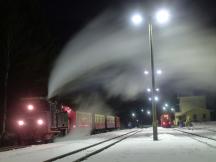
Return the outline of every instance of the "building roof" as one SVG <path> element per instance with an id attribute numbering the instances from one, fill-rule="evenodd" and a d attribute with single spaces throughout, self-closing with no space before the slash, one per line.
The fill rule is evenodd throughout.
<path id="1" fill-rule="evenodd" d="M 209 112 L 209 110 L 204 108 L 195 108 L 197 109 L 192 109 L 188 111 L 184 112 L 176 112 L 175 115 L 177 117 L 181 116 L 186 115 L 186 114 L 194 111 L 194 112 L 201 111 Z"/>

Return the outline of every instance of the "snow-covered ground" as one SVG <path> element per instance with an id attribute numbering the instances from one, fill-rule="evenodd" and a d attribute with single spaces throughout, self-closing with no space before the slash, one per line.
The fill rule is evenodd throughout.
<path id="1" fill-rule="evenodd" d="M 214 144 L 215 148 L 210 147 L 206 144 L 193 139 L 184 134 L 171 129 L 159 128 L 159 141 L 152 141 L 151 129 L 147 129 L 138 134 L 133 137 L 131 137 L 112 147 L 112 149 L 108 149 L 101 153 L 97 155 L 87 159 L 86 162 L 128 162 L 216 162 L 216 141 Z"/>
<path id="2" fill-rule="evenodd" d="M 200 128 L 211 129 L 216 131 L 216 121 L 212 121 L 208 122 L 194 122 L 193 125 L 194 128 Z"/>
<path id="3" fill-rule="evenodd" d="M 192 127 L 188 127 L 180 128 L 187 132 L 193 133 L 203 136 L 205 136 L 216 139 L 216 122 L 214 121 L 212 122 L 194 122 Z"/>
<path id="4" fill-rule="evenodd" d="M 74 136 L 71 137 L 72 140 L 69 139 L 71 138 L 66 136 L 65 141 L 57 142 L 49 144 L 38 145 L 34 145 L 30 147 L 14 150 L 4 152 L 0 152 L 0 162 L 24 162 L 22 161 L 29 162 L 41 162 L 50 158 L 60 155 L 64 153 L 70 152 L 77 149 L 102 141 L 120 135 L 124 134 L 128 132 L 133 131 L 132 129 L 128 130 L 124 130 L 116 131 L 89 136 L 83 137 L 82 135 L 81 139 L 74 139 Z"/>
<path id="5" fill-rule="evenodd" d="M 140 132 L 103 151 L 98 154 L 88 158 L 84 162 L 145 162 L 143 161 L 150 162 L 183 162 L 215 162 L 216 156 L 216 142 L 205 140 L 207 141 L 201 142 L 185 134 L 172 129 L 158 128 L 159 136 L 159 141 L 152 141 L 152 128 L 145 128 Z M 132 130 L 123 130 L 121 131 L 117 131 L 106 133 L 84 138 L 80 140 L 73 140 L 43 145 L 33 146 L 29 148 L 25 148 L 18 150 L 14 150 L 0 153 L 0 161 L 3 162 L 42 162 L 42 161 L 61 154 L 104 140 L 130 131 Z M 61 161 L 71 161 L 69 157 L 65 159 L 61 159 Z"/>

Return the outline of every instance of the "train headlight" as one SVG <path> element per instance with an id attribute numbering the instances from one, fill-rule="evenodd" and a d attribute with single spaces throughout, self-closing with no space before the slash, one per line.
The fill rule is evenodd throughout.
<path id="1" fill-rule="evenodd" d="M 41 119 L 38 119 L 37 122 L 38 125 L 43 125 L 44 123 L 45 122 Z"/>
<path id="2" fill-rule="evenodd" d="M 25 124 L 23 120 L 18 120 L 17 122 L 18 126 L 23 126 Z"/>
<path id="3" fill-rule="evenodd" d="M 30 105 L 27 105 L 28 110 L 31 111 L 35 108 L 34 107 L 32 104 L 28 104 Z"/>

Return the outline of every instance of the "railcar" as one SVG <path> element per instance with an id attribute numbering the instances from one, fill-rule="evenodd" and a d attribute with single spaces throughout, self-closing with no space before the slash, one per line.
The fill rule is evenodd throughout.
<path id="1" fill-rule="evenodd" d="M 19 107 L 18 105 L 19 110 L 17 114 L 14 116 L 14 128 L 18 138 L 18 142 L 22 144 L 23 144 L 46 143 L 51 142 L 54 140 L 54 136 L 59 135 L 66 135 L 70 128 L 69 116 L 63 109 L 59 108 L 59 109 L 49 107 L 49 105 L 47 101 L 43 98 L 44 99 L 38 98 L 26 98 L 21 100 L 22 101 L 20 105 Z M 55 111 L 51 110 L 55 109 Z M 53 106 L 52 103 L 51 106 Z"/>
<path id="2" fill-rule="evenodd" d="M 172 117 L 170 113 L 163 113 L 160 118 L 161 126 L 161 127 L 168 128 L 172 127 L 173 126 Z"/>
<path id="3" fill-rule="evenodd" d="M 104 132 L 106 127 L 106 122 L 105 115 L 99 114 L 94 114 L 93 117 L 93 126 L 92 131 L 93 135 L 95 133 L 101 132 Z"/>
<path id="4" fill-rule="evenodd" d="M 76 132 L 89 133 L 89 132 L 94 133 L 103 132 L 108 130 L 119 129 L 120 127 L 120 118 L 116 116 L 100 114 L 94 113 L 94 114 L 87 112 L 76 111 L 71 107 L 63 105 L 59 105 L 55 103 L 50 103 L 46 106 L 37 104 L 31 100 L 23 100 L 22 107 L 19 114 L 17 115 L 15 123 L 16 123 L 16 131 L 20 141 L 29 144 L 36 143 L 40 142 L 41 143 L 53 142 L 55 136 L 63 136 L 70 132 L 72 133 L 76 131 Z"/>
<path id="5" fill-rule="evenodd" d="M 106 118 L 106 128 L 109 130 L 111 130 L 115 128 L 115 116 L 107 115 Z"/>
<path id="6" fill-rule="evenodd" d="M 118 129 L 120 128 L 120 117 L 116 116 L 115 119 L 115 128 Z"/>

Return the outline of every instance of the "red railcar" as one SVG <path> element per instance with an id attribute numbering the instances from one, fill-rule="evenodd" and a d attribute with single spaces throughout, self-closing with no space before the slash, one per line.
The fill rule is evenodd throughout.
<path id="1" fill-rule="evenodd" d="M 76 113 L 71 107 L 67 106 L 62 106 L 62 110 L 63 112 L 67 112 L 68 118 L 68 130 L 70 131 L 75 128 L 76 128 Z"/>
<path id="2" fill-rule="evenodd" d="M 57 105 L 56 103 L 52 103 L 48 104 L 47 108 L 44 106 L 37 104 L 32 100 L 23 100 L 23 102 L 21 114 L 17 115 L 16 120 L 16 131 L 21 141 L 28 141 L 28 143 L 41 142 L 49 142 L 53 141 L 55 135 L 66 135 L 69 131 L 73 132 L 74 130 L 84 132 L 87 130 L 91 132 L 102 132 L 106 130 L 106 129 L 111 130 L 120 128 L 120 118 L 116 116 L 108 115 L 106 116 L 102 114 L 94 114 L 87 112 L 76 111 L 71 107 L 63 105 Z M 47 102 L 47 100 L 44 101 Z"/>
<path id="3" fill-rule="evenodd" d="M 120 128 L 120 119 L 117 115 L 115 118 L 115 128 L 118 129 Z"/>
<path id="4" fill-rule="evenodd" d="M 173 126 L 172 117 L 170 113 L 165 113 L 161 115 L 160 120 L 161 123 L 161 127 L 168 128 Z"/>
<path id="5" fill-rule="evenodd" d="M 115 117 L 110 115 L 107 115 L 106 118 L 106 128 L 109 129 L 114 129 L 115 127 Z"/>
<path id="6" fill-rule="evenodd" d="M 92 128 L 92 114 L 87 112 L 84 112 L 76 111 L 76 128 Z"/>
<path id="7" fill-rule="evenodd" d="M 94 121 L 93 119 L 94 124 L 94 128 L 92 129 L 99 130 L 104 130 L 106 126 L 105 123 L 105 115 L 99 114 L 94 114 Z"/>
<path id="8" fill-rule="evenodd" d="M 17 134 L 19 142 L 24 144 L 41 143 L 48 142 L 52 142 L 53 140 L 55 135 L 58 134 L 64 135 L 68 132 L 70 124 L 69 119 L 69 115 L 59 107 L 58 109 L 56 104 L 52 105 L 53 104 L 49 104 L 45 98 L 23 98 L 21 104 L 18 104 L 19 112 L 14 115 L 15 123 L 14 128 Z"/>

